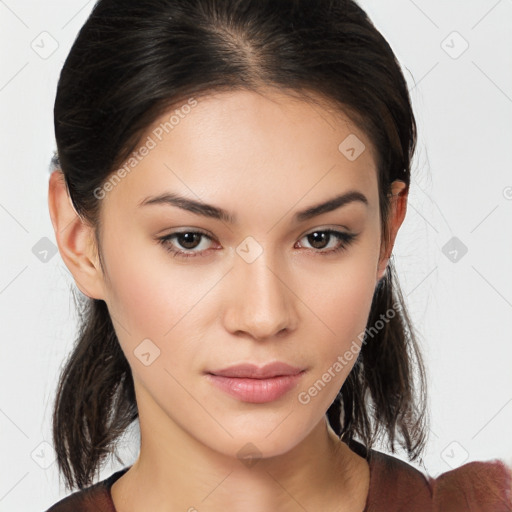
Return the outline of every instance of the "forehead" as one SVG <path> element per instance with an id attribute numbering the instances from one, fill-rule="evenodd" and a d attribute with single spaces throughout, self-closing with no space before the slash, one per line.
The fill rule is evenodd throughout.
<path id="1" fill-rule="evenodd" d="M 357 188 L 364 189 L 370 200 L 377 195 L 377 180 L 373 147 L 368 138 L 345 113 L 322 101 L 310 101 L 274 91 L 263 94 L 250 91 L 231 91 L 188 99 L 164 113 L 149 127 L 141 138 L 134 154 L 125 162 L 123 179 L 109 194 L 109 204 L 114 205 L 117 201 L 138 203 L 149 195 L 170 191 L 175 191 L 189 196 L 219 203 L 229 201 L 236 209 L 236 204 L 260 207 L 285 201 L 288 206 L 303 199 L 303 206 L 341 191 Z"/>

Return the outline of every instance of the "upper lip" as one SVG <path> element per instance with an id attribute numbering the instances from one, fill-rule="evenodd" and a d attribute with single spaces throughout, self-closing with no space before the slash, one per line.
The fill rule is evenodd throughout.
<path id="1" fill-rule="evenodd" d="M 303 369 L 295 367 L 283 362 L 274 362 L 260 367 L 251 363 L 245 363 L 232 366 L 224 369 L 209 371 L 208 373 L 220 376 L 240 378 L 251 378 L 262 379 L 280 376 L 293 375 L 300 373 Z"/>

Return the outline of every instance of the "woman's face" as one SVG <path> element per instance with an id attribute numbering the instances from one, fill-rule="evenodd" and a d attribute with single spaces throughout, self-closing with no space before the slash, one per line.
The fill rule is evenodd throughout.
<path id="1" fill-rule="evenodd" d="M 369 140 L 344 115 L 331 113 L 312 104 L 273 93 L 265 97 L 251 92 L 230 92 L 192 101 L 162 116 L 143 137 L 135 155 L 108 185 L 95 193 L 101 198 L 101 247 L 105 273 L 104 294 L 121 346 L 133 372 L 141 423 L 155 435 L 194 440 L 226 455 L 235 456 L 249 446 L 266 458 L 292 449 L 318 425 L 356 361 L 377 280 L 381 239 L 376 166 Z M 275 362 L 287 363 L 300 371 L 297 376 L 257 380 L 209 375 L 246 362 L 260 367 Z M 335 205 L 313 209 L 334 200 Z"/>

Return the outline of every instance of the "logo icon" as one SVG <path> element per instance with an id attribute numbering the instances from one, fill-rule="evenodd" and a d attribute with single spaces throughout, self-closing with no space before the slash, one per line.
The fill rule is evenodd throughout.
<path id="1" fill-rule="evenodd" d="M 145 339 L 134 349 L 134 354 L 145 366 L 149 366 L 159 357 L 161 352 L 158 346 L 153 342 L 149 339 Z"/>
<path id="2" fill-rule="evenodd" d="M 236 249 L 237 254 L 249 264 L 253 262 L 263 253 L 263 249 L 261 246 L 253 237 L 249 236 L 244 239 L 238 246 Z"/>
<path id="3" fill-rule="evenodd" d="M 457 31 L 452 31 L 441 43 L 441 47 L 453 60 L 457 59 L 469 48 L 469 44 L 467 40 Z"/>
<path id="4" fill-rule="evenodd" d="M 58 251 L 58 249 L 56 245 L 46 237 L 42 237 L 32 248 L 32 252 L 42 263 L 46 263 L 52 259 Z"/>
<path id="5" fill-rule="evenodd" d="M 45 31 L 42 31 L 31 43 L 31 47 L 36 54 L 44 60 L 48 59 L 58 49 L 59 45 L 56 39 L 52 35 Z"/>
<path id="6" fill-rule="evenodd" d="M 441 453 L 441 458 L 453 469 L 461 465 L 466 462 L 469 457 L 469 453 L 465 449 L 460 443 L 456 441 L 452 441 Z"/>
<path id="7" fill-rule="evenodd" d="M 51 466 L 56 459 L 56 455 L 52 445 L 45 441 L 43 441 L 30 453 L 31 457 L 42 469 L 46 469 Z"/>
<path id="8" fill-rule="evenodd" d="M 467 254 L 468 250 L 467 246 L 457 237 L 453 237 L 442 247 L 442 251 L 448 259 L 454 263 L 457 263 Z"/>
<path id="9" fill-rule="evenodd" d="M 351 134 L 345 138 L 338 147 L 339 151 L 350 161 L 354 161 L 365 151 L 366 147 L 364 143 L 354 134 Z"/>
<path id="10" fill-rule="evenodd" d="M 249 468 L 254 466 L 261 458 L 262 454 L 258 448 L 252 443 L 248 441 L 237 453 L 237 458 L 245 465 Z"/>

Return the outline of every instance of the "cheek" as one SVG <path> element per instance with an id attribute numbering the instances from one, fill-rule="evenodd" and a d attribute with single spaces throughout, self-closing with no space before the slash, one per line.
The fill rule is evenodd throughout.
<path id="1" fill-rule="evenodd" d="M 309 294 L 307 302 L 321 321 L 317 326 L 324 334 L 316 336 L 314 357 L 316 361 L 314 374 L 307 384 L 311 387 L 319 378 L 322 382 L 317 387 L 318 393 L 323 386 L 330 389 L 322 393 L 324 405 L 328 406 L 335 397 L 357 360 L 367 323 L 376 284 L 376 267 L 378 252 L 368 244 L 368 247 L 362 247 L 344 260 L 334 272 L 330 271 L 329 275 L 316 282 L 318 292 Z M 312 390 L 313 395 L 317 392 Z"/>
<path id="2" fill-rule="evenodd" d="M 124 240 L 121 250 L 108 250 L 122 246 L 120 239 L 114 244 L 111 238 L 110 245 L 104 244 L 105 259 L 108 263 L 109 286 L 108 306 L 121 347 L 136 377 L 150 385 L 151 381 L 157 390 L 174 384 L 167 370 L 182 380 L 186 377 L 186 368 L 200 368 L 204 363 L 205 343 L 208 339 L 207 327 L 215 320 L 218 301 L 219 285 L 226 270 L 218 267 L 214 270 L 210 266 L 178 263 L 163 247 L 150 245 L 147 240 Z M 151 369 L 145 366 L 144 362 L 150 362 Z M 178 385 L 174 391 L 180 392 Z"/>
<path id="3" fill-rule="evenodd" d="M 104 253 L 109 279 L 107 303 L 121 345 L 129 361 L 134 358 L 133 353 L 142 341 L 148 339 L 152 341 L 164 356 L 170 339 L 194 317 L 193 311 L 195 306 L 205 294 L 208 283 L 193 276 L 183 275 L 183 267 L 173 265 L 172 256 L 167 254 L 163 248 L 151 244 L 146 240 L 140 240 L 135 237 L 131 240 L 116 240 L 114 236 L 104 244 Z"/>
<path id="4" fill-rule="evenodd" d="M 317 299 L 320 311 L 324 312 L 325 321 L 341 342 L 346 342 L 347 338 L 351 338 L 365 328 L 375 287 L 375 281 L 369 277 L 368 267 L 359 269 L 351 268 L 350 273 L 344 274 L 332 279 L 323 299 Z"/>
<path id="5" fill-rule="evenodd" d="M 212 285 L 208 286 L 208 282 L 198 281 L 193 285 L 191 279 L 185 279 L 172 264 L 164 265 L 145 255 L 148 261 L 143 260 L 143 255 L 133 251 L 122 257 L 110 273 L 111 289 L 108 305 L 121 348 L 132 370 L 133 377 L 140 387 L 147 389 L 153 399 L 165 409 L 167 396 L 173 396 L 173 407 L 186 409 L 189 397 L 177 382 L 185 382 L 186 368 L 194 367 L 201 352 L 198 346 L 201 342 L 201 329 L 198 325 L 201 299 Z"/>
<path id="6" fill-rule="evenodd" d="M 317 290 L 308 296 L 310 306 L 324 322 L 334 337 L 342 344 L 356 336 L 365 329 L 376 284 L 376 276 L 378 249 L 370 237 L 367 241 L 363 240 L 358 249 L 341 257 L 340 264 L 330 269 L 316 282 L 316 286 L 308 286 L 312 290 Z"/>
<path id="7" fill-rule="evenodd" d="M 147 236 L 133 232 L 127 225 L 122 228 L 112 228 L 109 233 L 110 237 L 104 242 L 103 251 L 109 277 L 108 298 L 109 309 L 135 341 L 139 337 L 162 337 L 174 327 L 201 298 L 207 283 L 195 276 L 183 266 L 173 262 L 173 256 L 167 253 L 164 248 L 150 240 Z M 126 237 L 116 236 L 116 232 L 131 233 Z"/>

